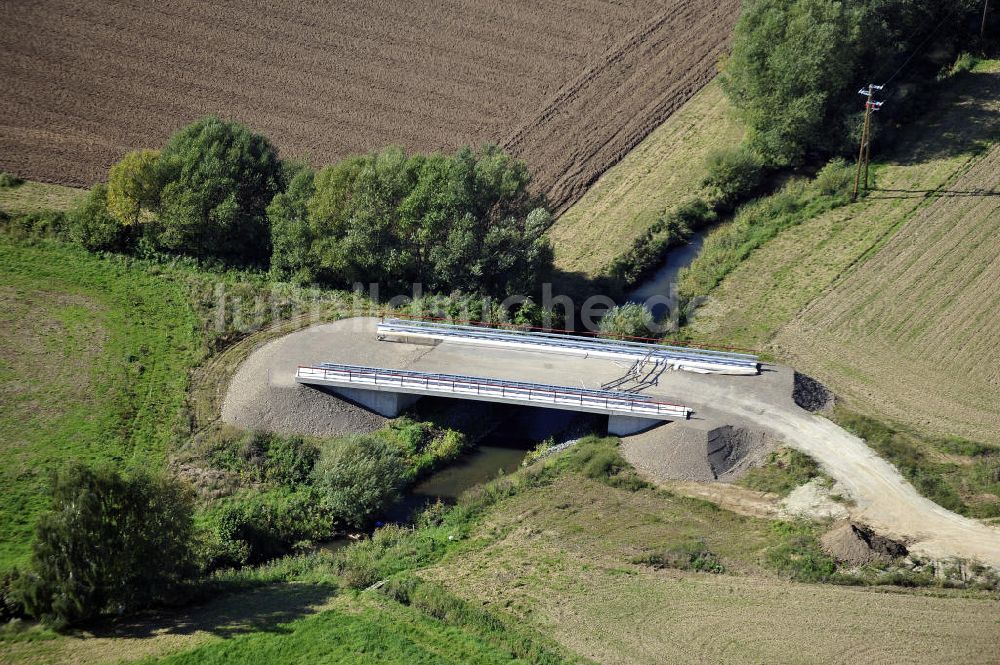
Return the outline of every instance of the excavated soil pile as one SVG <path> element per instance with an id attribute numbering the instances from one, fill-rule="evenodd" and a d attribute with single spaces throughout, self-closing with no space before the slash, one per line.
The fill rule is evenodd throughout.
<path id="1" fill-rule="evenodd" d="M 748 428 L 727 426 L 710 429 L 679 423 L 670 423 L 638 434 L 622 438 L 621 451 L 626 460 L 640 471 L 655 480 L 714 481 L 730 482 L 740 477 L 745 470 L 761 461 L 775 444 L 765 433 Z"/>
<path id="2" fill-rule="evenodd" d="M 735 480 L 751 467 L 761 463 L 766 455 L 775 445 L 769 437 L 761 431 L 743 427 L 724 426 L 710 431 L 708 435 L 708 458 L 716 479 L 724 481 Z"/>
<path id="3" fill-rule="evenodd" d="M 907 549 L 903 544 L 875 534 L 865 527 L 848 522 L 843 522 L 822 536 L 821 543 L 824 550 L 838 561 L 857 566 L 888 561 L 907 554 Z"/>

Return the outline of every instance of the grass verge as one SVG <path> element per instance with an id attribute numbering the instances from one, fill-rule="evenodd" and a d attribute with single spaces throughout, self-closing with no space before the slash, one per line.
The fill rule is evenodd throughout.
<path id="1" fill-rule="evenodd" d="M 886 424 L 838 405 L 834 411 L 833 418 L 836 423 L 860 437 L 881 456 L 898 468 L 907 480 L 923 495 L 948 509 L 970 517 L 987 518 L 1000 518 L 1000 449 L 955 437 L 939 438 L 922 435 Z"/>

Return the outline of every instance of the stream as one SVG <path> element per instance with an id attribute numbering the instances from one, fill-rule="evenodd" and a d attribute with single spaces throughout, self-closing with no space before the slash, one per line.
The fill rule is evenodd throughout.
<path id="1" fill-rule="evenodd" d="M 385 514 L 384 521 L 405 523 L 410 521 L 415 512 L 435 502 L 454 503 L 462 493 L 476 486 L 517 470 L 527 454 L 548 437 L 554 437 L 558 440 L 560 435 L 570 429 L 581 416 L 577 413 L 543 408 L 514 406 L 506 408 L 507 416 L 499 426 L 463 453 L 453 462 L 437 470 L 410 488 L 399 502 Z"/>
<path id="2" fill-rule="evenodd" d="M 655 320 L 659 321 L 668 312 L 668 305 L 666 300 L 672 297 L 671 285 L 676 284 L 680 270 L 690 265 L 699 254 L 704 243 L 706 232 L 694 232 L 688 243 L 668 251 L 661 265 L 649 278 L 627 294 L 626 301 L 630 303 L 646 304 L 651 298 L 655 298 L 654 302 L 649 304 Z"/>

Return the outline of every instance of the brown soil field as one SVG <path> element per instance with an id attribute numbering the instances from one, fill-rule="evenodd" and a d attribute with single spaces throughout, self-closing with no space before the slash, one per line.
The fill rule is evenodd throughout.
<path id="1" fill-rule="evenodd" d="M 0 169 L 34 180 L 86 186 L 103 178 L 109 165 L 130 149 L 160 145 L 169 134 L 197 117 L 211 113 L 238 120 L 269 136 L 285 155 L 321 164 L 394 143 L 411 150 L 453 149 L 463 144 L 500 143 L 534 169 L 537 187 L 559 211 L 577 199 L 589 185 L 712 78 L 739 9 L 737 0 L 576 1 L 487 3 L 474 0 L 337 3 L 166 0 L 155 4 L 121 1 L 92 4 L 57 1 L 5 4 L 0 31 L 0 77 L 5 83 L 0 102 Z"/>

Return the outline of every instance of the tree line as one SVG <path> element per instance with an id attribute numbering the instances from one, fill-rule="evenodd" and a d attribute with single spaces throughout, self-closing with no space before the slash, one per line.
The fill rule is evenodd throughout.
<path id="1" fill-rule="evenodd" d="M 339 287 L 375 282 L 400 292 L 416 281 L 433 292 L 463 291 L 498 296 L 533 292 L 552 266 L 552 249 L 542 234 L 552 220 L 541 199 L 529 193 L 530 175 L 525 165 L 497 147 L 463 148 L 453 154 L 408 154 L 395 146 L 318 169 L 281 160 L 271 142 L 241 125 L 209 115 L 187 126 L 170 138 L 162 150 L 131 151 L 109 169 L 107 184 L 96 184 L 69 220 L 71 237 L 91 250 L 178 254 L 235 265 L 268 267 L 277 279 Z"/>

